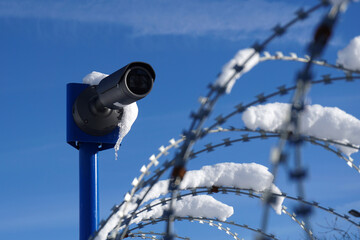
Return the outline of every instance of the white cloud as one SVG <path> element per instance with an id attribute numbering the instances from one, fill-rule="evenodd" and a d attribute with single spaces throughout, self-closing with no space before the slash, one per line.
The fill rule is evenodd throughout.
<path id="1" fill-rule="evenodd" d="M 300 6 L 280 1 L 276 2 L 266 0 L 253 0 L 239 1 L 235 0 L 217 1 L 210 0 L 206 1 L 202 0 L 174 0 L 170 1 L 160 0 L 154 0 L 150 1 L 146 0 L 109 0 L 105 1 L 101 0 L 93 0 L 85 2 L 81 1 L 42 1 L 31 0 L 27 1 L 15 0 L 5 0 L 0 3 L 0 17 L 45 19 L 78 21 L 79 22 L 116 24 L 128 27 L 132 29 L 134 35 L 166 35 L 172 34 L 179 35 L 199 35 L 210 34 L 235 37 L 233 35 L 244 35 L 251 34 L 250 38 L 265 31 L 267 32 L 278 23 L 282 23 L 294 17 L 294 13 Z"/>

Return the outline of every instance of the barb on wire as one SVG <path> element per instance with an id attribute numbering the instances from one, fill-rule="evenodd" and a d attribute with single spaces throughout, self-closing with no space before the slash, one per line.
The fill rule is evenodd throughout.
<path id="1" fill-rule="evenodd" d="M 305 222 L 302 221 L 297 219 L 296 216 L 296 214 L 294 213 L 291 214 L 291 213 L 287 211 L 287 207 L 286 206 L 282 206 L 282 212 L 287 215 L 291 217 L 290 218 L 294 221 L 308 234 L 309 238 L 313 238 L 316 239 L 313 233 L 310 229 L 308 229 L 305 223 Z"/>

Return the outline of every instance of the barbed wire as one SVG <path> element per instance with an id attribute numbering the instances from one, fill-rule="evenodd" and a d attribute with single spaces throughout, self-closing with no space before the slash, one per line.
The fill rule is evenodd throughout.
<path id="1" fill-rule="evenodd" d="M 331 68 L 333 68 L 344 71 L 350 73 L 355 73 L 360 74 L 360 71 L 355 69 L 350 69 L 340 64 L 332 64 L 323 59 L 322 60 L 318 60 L 310 59 L 310 56 L 306 55 L 303 57 L 298 57 L 296 53 L 291 52 L 288 56 L 283 54 L 285 53 L 280 51 L 276 51 L 273 55 L 270 53 L 266 51 L 263 52 L 264 55 L 260 57 L 259 61 L 261 62 L 266 61 L 272 60 L 295 61 L 300 62 L 307 63 L 311 61 L 312 63 L 313 64 Z"/>
<path id="2" fill-rule="evenodd" d="M 257 192 L 251 189 L 244 189 L 233 187 L 214 186 L 212 187 L 204 187 L 192 188 L 181 190 L 184 191 L 189 191 L 189 193 L 182 194 L 177 196 L 177 200 L 181 200 L 183 197 L 190 196 L 195 196 L 199 194 L 206 193 L 208 194 L 219 193 L 225 194 L 230 193 L 234 193 L 237 195 L 246 195 L 250 197 L 250 198 L 254 198 L 263 199 L 264 191 L 260 192 Z M 278 197 L 282 197 L 304 203 L 305 204 L 313 206 L 343 219 L 349 222 L 359 228 L 360 228 L 360 223 L 357 223 L 350 219 L 349 215 L 337 213 L 333 208 L 321 206 L 318 202 L 311 202 L 307 201 L 300 197 L 292 197 L 284 192 L 280 194 L 272 194 Z M 162 198 L 161 201 L 152 205 L 148 205 L 144 208 L 137 212 L 136 216 L 145 211 L 151 211 L 155 207 L 159 205 L 163 205 L 171 200 L 170 198 L 166 199 Z M 305 230 L 308 234 L 312 235 L 311 231 L 305 227 L 305 223 L 296 219 L 296 214 L 288 214 L 294 221 L 298 222 L 301 228 Z M 141 228 L 144 226 L 141 222 L 138 227 Z M 137 229 L 137 228 L 131 228 L 130 232 Z"/>
<path id="3" fill-rule="evenodd" d="M 238 233 L 234 232 L 232 232 L 230 228 L 222 226 L 222 223 L 218 222 L 214 222 L 214 220 L 205 218 L 203 217 L 196 218 L 190 217 L 176 217 L 178 221 L 181 220 L 187 220 L 191 222 L 196 221 L 200 223 L 201 224 L 207 223 L 209 226 L 214 227 L 221 231 L 225 231 L 225 233 L 233 237 L 234 239 L 239 240 L 243 240 L 238 237 Z"/>
<path id="4" fill-rule="evenodd" d="M 341 6 L 345 3 L 344 2 L 337 5 L 333 5 L 329 12 L 323 18 L 319 24 L 315 32 L 314 37 L 308 48 L 310 59 L 299 73 L 296 81 L 297 85 L 291 101 L 291 109 L 288 120 L 282 129 L 281 137 L 276 147 L 271 150 L 271 159 L 272 167 L 271 171 L 274 177 L 272 182 L 276 181 L 279 165 L 287 161 L 287 157 L 284 151 L 287 145 L 291 144 L 294 151 L 294 169 L 288 171 L 289 176 L 295 181 L 298 194 L 300 197 L 304 198 L 305 194 L 305 189 L 303 183 L 307 175 L 307 170 L 302 165 L 301 151 L 302 141 L 300 131 L 300 114 L 302 114 L 306 105 L 305 100 L 308 92 L 311 87 L 312 72 L 311 69 L 313 64 L 312 60 L 320 57 L 331 35 L 334 26 L 337 21 Z M 264 200 L 265 205 L 261 222 L 261 229 L 266 231 L 269 218 L 269 208 L 272 201 L 270 190 Z M 294 210 L 297 214 L 302 216 L 306 225 L 311 229 L 309 221 L 309 216 L 311 213 L 311 208 L 302 204 Z M 261 235 L 259 239 L 264 239 Z"/>
<path id="5" fill-rule="evenodd" d="M 180 190 L 183 191 L 190 191 L 187 193 L 183 193 L 177 196 L 177 200 L 181 200 L 183 197 L 192 196 L 196 196 L 200 194 L 211 194 L 218 193 L 223 194 L 234 193 L 240 196 L 245 195 L 251 198 L 264 199 L 264 195 L 265 191 L 257 192 L 251 189 L 246 189 L 234 187 L 218 186 L 214 186 L 210 187 L 203 187 L 191 188 Z M 349 222 L 359 228 L 360 228 L 360 223 L 357 223 L 351 220 L 349 216 L 345 214 L 341 214 L 337 212 L 332 208 L 323 206 L 317 202 L 313 201 L 314 202 L 306 201 L 301 196 L 296 197 L 290 196 L 284 192 L 280 194 L 273 193 L 273 196 L 282 197 L 299 202 L 315 207 L 319 209 L 327 212 Z M 287 214 L 293 221 L 297 222 L 300 227 L 308 234 L 311 239 L 315 238 L 311 230 L 306 228 L 306 224 L 302 221 L 298 220 L 295 213 L 289 213 L 286 206 L 282 206 L 282 212 Z M 163 206 L 172 199 L 168 198 L 164 198 L 160 200 L 162 201 L 147 206 L 135 214 L 138 215 L 146 211 L 151 211 L 155 207 L 161 205 Z M 140 229 L 149 224 L 154 224 L 158 223 L 152 219 L 150 220 L 145 220 L 140 223 L 135 227 L 129 230 L 131 232 L 136 229 Z M 255 232 L 259 232 L 259 229 L 249 228 L 245 225 L 238 224 L 234 222 L 224 221 L 222 222 L 230 223 L 237 226 L 244 227 L 250 230 Z M 193 217 L 187 217 L 193 219 L 197 219 L 199 218 Z M 146 224 L 143 224 L 147 221 L 151 221 L 150 223 Z M 269 236 L 273 236 L 271 233 Z M 179 218 L 181 217 L 175 216 Z"/>
<path id="6" fill-rule="evenodd" d="M 158 160 L 160 157 L 168 154 L 168 150 L 176 146 L 180 143 L 183 142 L 185 137 L 177 141 L 173 139 L 171 141 L 170 147 L 160 147 L 160 152 L 157 156 L 153 155 L 150 158 L 150 163 L 146 166 L 144 165 L 141 169 L 141 174 L 139 178 L 135 178 L 133 182 L 132 181 L 133 188 L 130 192 L 125 195 L 125 205 L 131 201 L 133 196 L 135 192 L 142 188 L 143 186 L 147 186 L 149 184 L 144 184 L 143 178 L 150 173 L 149 169 L 153 166 L 157 166 L 159 164 Z M 210 106 L 211 108 L 202 107 L 206 105 L 205 103 L 209 101 L 209 97 L 215 92 L 223 94 L 223 88 L 221 89 L 215 88 L 214 86 L 210 86 L 210 91 L 207 98 L 202 98 L 202 103 L 200 109 L 206 110 L 203 119 L 205 120 L 212 110 L 211 104 Z M 298 16 L 303 16 L 307 15 L 318 8 L 324 3 L 317 5 L 306 12 L 299 10 L 297 13 Z M 339 79 L 332 78 L 327 74 L 321 82 L 328 84 Z M 195 131 L 196 139 L 194 142 L 201 137 L 204 137 L 203 132 Z M 347 75 L 345 78 L 347 81 L 359 78 L 356 76 L 351 76 Z M 278 92 L 281 96 L 284 93 L 284 88 L 280 87 Z M 260 104 L 264 100 L 262 95 L 257 95 Z M 175 163 L 173 159 L 173 161 L 167 162 L 164 164 L 166 165 L 170 164 L 171 165 Z M 126 206 L 123 208 L 123 212 L 126 212 L 127 207 Z M 214 102 L 213 103 L 214 105 L 217 100 L 217 98 L 213 98 Z M 263 49 L 267 43 L 264 40 Z M 335 68 L 341 69 L 341 67 L 342 66 L 336 66 Z M 195 136 L 188 131 L 188 135 Z M 119 210 L 120 210 L 120 206 L 114 206 Z M 200 125 L 202 126 L 202 124 L 198 124 L 198 130 Z M 325 67 L 329 65 L 323 64 Z M 284 29 L 288 29 L 285 26 Z M 342 69 L 343 71 L 348 69 Z M 207 110 L 210 110 L 207 114 Z M 193 118 L 197 118 L 194 115 Z M 164 169 L 168 169 L 165 166 Z M 194 128 L 193 126 L 189 129 Z M 119 224 L 121 221 L 121 217 L 120 219 Z M 288 91 L 292 89 L 285 90 Z M 199 110 L 198 113 L 202 111 Z M 108 219 L 112 216 L 110 215 Z M 102 229 L 100 227 L 99 231 Z M 277 32 L 275 36 L 278 34 Z M 247 60 L 244 64 L 246 64 Z M 190 151 L 188 154 L 192 152 Z M 273 59 L 268 59 L 271 60 Z M 159 175 L 154 175 L 157 176 Z M 117 211 L 112 211 L 115 212 Z"/>
<path id="7" fill-rule="evenodd" d="M 127 237 L 132 238 L 139 238 L 139 237 L 143 239 L 160 239 L 162 238 L 157 238 L 157 236 L 163 237 L 166 234 L 164 233 L 160 233 L 149 231 L 151 232 L 145 232 L 140 231 L 136 232 L 129 232 Z M 190 240 L 190 238 L 188 237 L 183 237 L 176 235 L 174 235 L 175 238 L 180 239 L 186 240 Z"/>
<path id="8" fill-rule="evenodd" d="M 286 206 L 282 206 L 282 212 L 287 215 L 291 217 L 290 218 L 300 226 L 308 235 L 310 239 L 317 239 L 313 234 L 313 232 L 309 229 L 307 229 L 305 222 L 301 221 L 296 218 L 296 214 L 294 213 L 289 213 L 291 212 L 287 211 L 287 207 Z"/>
<path id="9" fill-rule="evenodd" d="M 228 132 L 247 132 L 263 134 L 278 134 L 281 132 L 272 131 L 268 131 L 261 129 L 250 129 L 246 127 L 241 128 L 237 128 L 233 126 L 229 126 L 228 128 L 224 128 L 220 126 L 215 129 L 212 130 L 208 133 Z M 360 150 L 360 146 L 349 143 L 346 143 L 331 139 L 322 138 L 318 138 L 313 136 L 309 136 L 305 135 L 302 136 L 309 139 L 309 141 L 314 140 L 322 141 L 331 144 L 338 145 L 351 148 L 358 150 Z M 266 138 L 266 136 L 263 137 Z"/>
<path id="10" fill-rule="evenodd" d="M 295 90 L 296 86 L 287 87 L 284 85 L 277 87 L 278 90 L 269 94 L 265 95 L 263 92 L 257 95 L 255 100 L 250 102 L 246 104 L 240 103 L 235 106 L 235 110 L 223 116 L 223 114 L 218 115 L 215 119 L 215 122 L 211 126 L 206 128 L 202 133 L 202 137 L 206 136 L 208 132 L 213 129 L 217 126 L 222 125 L 235 115 L 243 113 L 248 108 L 257 104 L 261 104 L 266 102 L 270 99 L 276 96 L 283 96 L 287 95 L 291 91 Z M 360 76 L 350 76 L 348 75 L 340 77 L 332 77 L 328 73 L 327 75 L 323 75 L 321 79 L 317 80 L 311 80 L 311 84 L 314 85 L 322 83 L 326 85 L 332 84 L 333 82 L 340 81 L 344 81 L 348 82 L 360 79 Z"/>
<path id="11" fill-rule="evenodd" d="M 241 142 L 248 142 L 252 140 L 253 139 L 266 139 L 272 137 L 278 137 L 281 135 L 274 133 L 269 133 L 271 134 L 266 133 L 260 130 L 257 132 L 261 133 L 257 136 L 252 136 L 244 135 L 240 138 L 236 139 L 224 139 L 223 142 L 214 145 L 210 144 L 206 145 L 205 148 L 201 149 L 197 152 L 193 152 L 190 157 L 191 159 L 195 159 L 196 158 L 198 154 L 206 152 L 211 152 L 221 146 L 228 146 L 234 143 Z M 350 160 L 345 157 L 341 155 L 339 151 L 336 151 L 330 148 L 329 143 L 328 145 L 327 140 L 314 138 L 315 137 L 304 137 L 304 140 L 320 146 L 327 150 L 336 154 L 336 156 L 340 157 L 346 161 L 347 161 L 348 165 L 352 164 L 355 169 L 359 172 L 360 172 L 359 168 L 355 165 Z M 248 129 L 236 129 L 230 128 L 232 129 L 218 129 L 218 132 L 224 131 L 245 131 Z M 148 180 L 150 181 L 143 183 L 146 185 L 156 181 L 152 179 Z M 350 145 L 345 145 L 353 148 L 358 149 L 358 147 Z M 163 171 L 164 173 L 164 169 L 158 172 L 159 176 Z M 129 223 L 131 219 L 128 219 L 127 222 Z M 250 131 L 256 132 L 256 130 L 252 130 Z M 326 143 L 321 143 L 321 142 L 325 142 Z M 334 143 L 334 141 L 330 142 Z M 141 203 L 143 200 L 142 198 Z M 134 216 L 136 215 L 135 213 Z"/>
<path id="12" fill-rule="evenodd" d="M 232 139 L 228 138 L 224 139 L 219 143 L 210 143 L 205 145 L 205 147 L 191 153 L 190 159 L 194 159 L 198 157 L 199 154 L 207 152 L 211 152 L 215 151 L 219 147 L 223 146 L 227 147 L 232 145 L 233 143 L 248 142 L 252 140 L 258 139 L 263 140 L 270 138 L 276 138 L 280 137 L 280 134 L 275 132 L 269 132 L 262 130 L 252 130 L 244 128 L 240 129 L 232 127 L 228 128 L 220 128 L 211 131 L 211 133 L 228 132 L 239 131 L 243 132 L 247 132 L 258 133 L 258 135 L 252 136 L 247 135 L 249 134 L 245 134 L 238 138 Z M 329 144 L 336 144 L 345 146 L 351 148 L 355 149 L 359 149 L 359 147 L 351 144 L 345 144 L 337 141 L 325 139 L 318 138 L 310 136 L 303 136 L 304 141 L 308 141 L 312 144 L 317 145 L 333 153 L 338 157 L 346 161 L 349 166 L 355 168 L 360 174 L 360 169 L 353 163 L 351 159 L 346 157 L 341 151 L 332 149 Z M 148 180 L 144 182 L 144 186 L 148 185 L 152 182 L 156 182 L 152 179 L 158 175 L 154 175 L 153 177 Z M 164 170 L 157 169 L 157 174 L 162 173 Z M 165 170 L 166 167 L 163 166 Z"/>
<path id="13" fill-rule="evenodd" d="M 205 152 L 210 152 L 221 146 L 229 147 L 232 143 L 241 142 L 248 142 L 254 139 L 265 139 L 275 137 L 280 137 L 280 132 L 265 131 L 260 129 L 256 130 L 252 130 L 247 128 L 236 128 L 232 126 L 228 128 L 224 128 L 220 127 L 216 130 L 212 130 L 213 133 L 218 132 L 231 132 L 235 131 L 257 133 L 261 135 L 255 136 L 250 136 L 247 134 L 241 136 L 243 137 L 236 139 L 232 139 L 228 138 L 221 140 L 224 142 L 214 144 L 212 143 L 205 145 L 205 148 L 201 149 L 196 152 L 194 152 L 192 156 L 195 156 L 200 153 Z M 301 139 L 312 144 L 320 146 L 325 149 L 335 154 L 346 162 L 348 166 L 355 169 L 360 174 L 360 168 L 353 163 L 353 159 L 348 156 L 339 150 L 335 150 L 330 147 L 330 144 L 343 146 L 355 149 L 360 151 L 360 146 L 354 145 L 353 144 L 340 142 L 335 140 L 319 138 L 313 136 L 301 135 Z M 336 146 L 333 147 L 336 148 Z"/>
<path id="14" fill-rule="evenodd" d="M 252 189 L 234 187 L 232 186 L 213 186 L 209 187 L 198 187 L 183 189 L 180 190 L 179 194 L 175 199 L 180 200 L 185 197 L 192 196 L 196 196 L 202 194 L 208 194 L 210 195 L 216 193 L 224 194 L 233 193 L 239 196 L 243 195 L 247 196 L 251 198 L 264 199 L 264 195 L 267 191 L 256 191 Z M 348 222 L 359 228 L 360 228 L 360 222 L 358 223 L 351 219 L 348 215 L 339 213 L 334 209 L 330 207 L 326 207 L 318 202 L 314 201 L 308 201 L 300 196 L 295 197 L 283 192 L 280 194 L 272 192 L 272 196 L 277 197 L 281 197 L 298 202 L 300 202 L 327 212 Z M 145 207 L 136 212 L 137 216 L 144 212 L 151 211 L 155 207 L 160 205 L 164 206 L 172 199 L 168 198 L 161 198 L 160 201 L 155 203 L 146 205 Z"/>
<path id="15" fill-rule="evenodd" d="M 261 229 L 254 228 L 249 226 L 245 224 L 239 224 L 232 221 L 225 221 L 214 218 L 200 217 L 190 217 L 192 216 L 183 217 L 175 216 L 174 220 L 180 221 L 184 220 L 193 221 L 197 221 L 201 223 L 206 223 L 210 226 L 212 227 L 216 227 L 220 230 L 224 231 L 229 235 L 233 236 L 235 239 L 239 239 L 238 234 L 234 232 L 234 233 L 230 231 L 231 229 L 227 227 L 226 228 L 222 226 L 222 224 L 226 224 L 246 229 L 251 231 L 257 233 L 261 234 L 269 238 L 276 240 L 278 240 L 278 238 L 272 234 L 268 234 L 261 231 Z M 157 218 L 147 219 L 142 223 L 137 224 L 137 226 L 129 230 L 130 231 L 137 230 L 135 229 L 140 229 L 146 226 L 157 224 L 157 223 L 167 221 L 167 217 L 160 217 L 162 218 Z"/>
<path id="16" fill-rule="evenodd" d="M 146 186 L 143 179 L 148 175 L 151 174 L 150 169 L 153 166 L 158 166 L 160 158 L 168 155 L 170 150 L 174 148 L 178 148 L 180 144 L 184 141 L 185 137 L 181 136 L 182 137 L 176 140 L 174 138 L 169 141 L 170 144 L 166 146 L 159 146 L 159 154 L 154 154 L 149 158 L 150 162 L 147 166 L 143 165 L 140 170 L 141 174 L 138 178 L 134 178 L 132 182 L 133 188 L 130 192 L 124 196 L 128 201 L 129 203 L 135 193 L 144 186 Z M 278 91 L 276 91 L 267 95 L 261 94 L 257 95 L 256 100 L 244 105 L 240 103 L 241 104 L 236 105 L 236 110 L 226 115 L 222 120 L 218 117 L 217 119 L 217 123 L 212 125 L 210 128 L 204 128 L 203 132 L 210 133 L 219 132 L 219 128 L 214 130 L 214 128 L 221 123 L 223 123 L 236 114 L 241 113 L 249 107 L 269 100 L 269 99 L 278 95 L 286 95 L 291 91 L 295 89 L 295 86 L 289 87 L 282 86 L 278 87 Z M 312 81 L 312 84 L 328 84 L 339 81 L 349 81 L 348 76 L 340 77 L 331 77 L 327 75 L 320 80 Z M 112 213 L 105 222 L 107 222 L 111 218 L 113 214 L 117 213 L 122 205 L 113 206 Z M 248 129 L 233 129 L 223 129 L 223 131 L 251 131 Z M 329 149 L 327 145 L 321 144 L 320 145 L 335 153 L 339 156 L 339 152 L 337 152 L 330 148 Z M 172 165 L 174 161 L 166 161 L 161 167 Z M 327 142 L 333 144 L 344 145 L 338 142 L 334 142 L 328 139 Z M 351 162 L 350 166 L 354 166 L 351 161 L 345 157 L 341 157 L 343 159 L 348 162 Z M 360 79 L 360 76 L 353 76 L 351 81 Z M 354 146 L 348 144 L 345 146 L 354 148 Z M 98 231 L 100 231 L 105 224 L 103 223 Z M 158 172 L 161 170 L 157 169 L 154 171 Z M 261 134 L 262 130 L 257 131 Z M 129 195 L 131 197 L 129 200 Z"/>
<path id="17" fill-rule="evenodd" d="M 268 43 L 269 43 L 275 38 L 284 34 L 286 30 L 298 21 L 307 18 L 309 14 L 321 7 L 328 4 L 327 0 L 322 2 L 306 11 L 302 9 L 296 12 L 296 17 L 283 26 L 277 25 L 273 28 L 274 33 L 264 40 L 261 44 L 255 43 L 253 46 L 254 51 L 250 56 L 246 58 L 242 65 L 238 65 L 234 66 L 234 73 L 226 82 L 223 86 L 217 86 L 211 85 L 210 90 L 206 98 L 204 98 L 197 113 L 192 113 L 191 116 L 193 120 L 188 130 L 184 132 L 185 140 L 180 150 L 176 155 L 175 160 L 175 165 L 170 179 L 169 190 L 171 193 L 172 199 L 168 213 L 168 218 L 166 230 L 167 234 L 164 240 L 172 240 L 174 213 L 173 205 L 178 188 L 186 171 L 186 165 L 191 151 L 194 144 L 201 136 L 201 130 L 204 123 L 212 111 L 214 106 L 217 101 L 225 92 L 227 85 L 243 71 L 246 65 L 255 55 L 264 50 Z"/>

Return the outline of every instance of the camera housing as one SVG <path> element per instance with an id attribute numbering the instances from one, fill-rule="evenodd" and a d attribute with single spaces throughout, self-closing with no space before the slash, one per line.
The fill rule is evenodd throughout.
<path id="1" fill-rule="evenodd" d="M 100 81 L 99 85 L 90 86 L 80 93 L 73 105 L 72 113 L 75 123 L 81 130 L 90 135 L 97 136 L 103 136 L 113 131 L 117 126 L 123 115 L 123 107 L 139 100 L 148 95 L 152 89 L 155 78 L 155 73 L 153 69 L 149 64 L 142 62 L 132 62 Z"/>

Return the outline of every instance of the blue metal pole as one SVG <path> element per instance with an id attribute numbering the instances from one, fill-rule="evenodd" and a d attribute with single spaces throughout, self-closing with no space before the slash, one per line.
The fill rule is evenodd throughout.
<path id="1" fill-rule="evenodd" d="M 98 182 L 98 163 L 97 154 L 99 150 L 97 143 L 79 143 L 79 187 L 80 197 L 79 195 L 80 205 L 79 217 L 80 223 L 80 240 L 86 240 L 98 229 L 99 217 L 99 205 Z"/>

